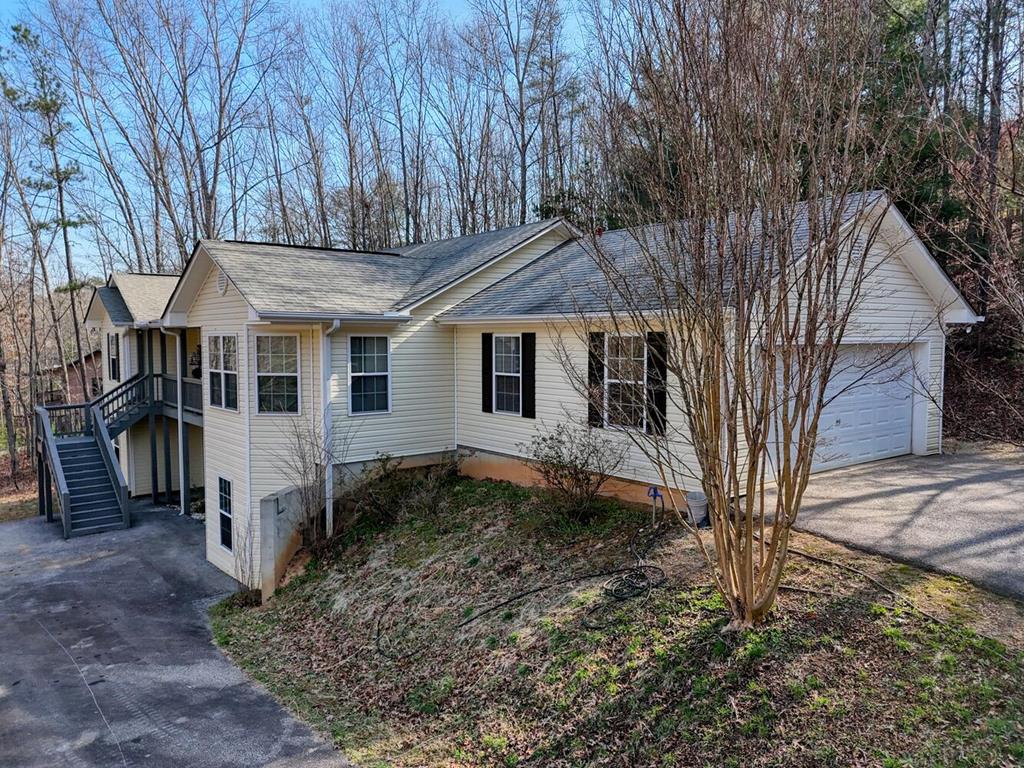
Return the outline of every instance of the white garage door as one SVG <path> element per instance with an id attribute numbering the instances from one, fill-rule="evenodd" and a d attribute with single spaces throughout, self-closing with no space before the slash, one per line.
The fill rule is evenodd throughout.
<path id="1" fill-rule="evenodd" d="M 911 453 L 913 413 L 913 375 L 910 352 L 905 349 L 894 355 L 892 349 L 876 346 L 851 345 L 843 349 L 835 366 L 830 386 L 831 393 L 839 393 L 826 406 L 820 417 L 814 472 Z"/>

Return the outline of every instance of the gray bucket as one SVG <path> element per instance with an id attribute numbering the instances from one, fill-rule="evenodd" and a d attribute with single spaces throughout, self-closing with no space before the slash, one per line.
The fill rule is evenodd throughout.
<path id="1" fill-rule="evenodd" d="M 707 520 L 707 497 L 702 491 L 689 491 L 686 495 L 686 500 L 688 508 L 688 515 L 690 524 L 694 526 L 700 526 L 705 524 Z"/>

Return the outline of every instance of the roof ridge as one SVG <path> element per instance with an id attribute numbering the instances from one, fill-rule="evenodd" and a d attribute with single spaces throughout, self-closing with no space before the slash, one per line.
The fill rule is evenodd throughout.
<path id="1" fill-rule="evenodd" d="M 415 248 L 444 243 L 471 237 L 508 231 L 523 227 L 550 224 L 561 219 L 563 217 L 552 217 L 544 219 L 492 229 L 481 230 L 477 232 L 458 235 L 454 235 L 449 237 L 417 243 L 412 243 L 399 247 L 406 248 Z"/>
<path id="2" fill-rule="evenodd" d="M 116 271 L 111 274 L 118 276 L 143 276 L 148 277 L 152 276 L 159 277 L 180 277 L 181 273 L 179 272 L 142 272 L 120 271 Z"/>
<path id="3" fill-rule="evenodd" d="M 258 241 L 231 239 L 210 239 L 203 242 L 210 243 L 227 243 L 243 245 L 277 247 L 338 254 L 345 254 L 375 256 L 384 256 L 421 261 L 431 261 L 430 257 L 417 256 L 398 252 L 393 250 L 370 250 L 285 243 L 266 241 Z"/>

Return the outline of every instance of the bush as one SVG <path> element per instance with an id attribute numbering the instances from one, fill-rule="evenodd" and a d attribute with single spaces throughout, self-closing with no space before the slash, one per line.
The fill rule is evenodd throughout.
<path id="1" fill-rule="evenodd" d="M 460 462 L 458 458 L 448 458 L 435 465 L 424 468 L 401 469 L 400 461 L 383 453 L 345 484 L 339 496 L 339 506 L 345 513 L 340 522 L 340 533 L 354 529 L 377 530 L 407 519 L 435 516 L 446 508 L 450 487 L 459 475 Z"/>
<path id="2" fill-rule="evenodd" d="M 528 455 L 564 514 L 578 522 L 587 522 L 593 515 L 600 490 L 622 465 L 625 455 L 625 447 L 613 445 L 602 433 L 596 430 L 559 423 L 547 432 L 536 436 L 526 448 Z"/>

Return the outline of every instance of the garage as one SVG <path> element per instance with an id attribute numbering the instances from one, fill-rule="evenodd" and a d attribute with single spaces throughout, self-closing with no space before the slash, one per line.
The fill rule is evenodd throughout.
<path id="1" fill-rule="evenodd" d="M 843 348 L 837 360 L 827 394 L 829 400 L 820 417 L 818 439 L 813 470 L 820 471 L 908 454 L 912 449 L 914 401 L 914 376 L 911 351 L 904 349 L 880 345 L 851 345 Z"/>

